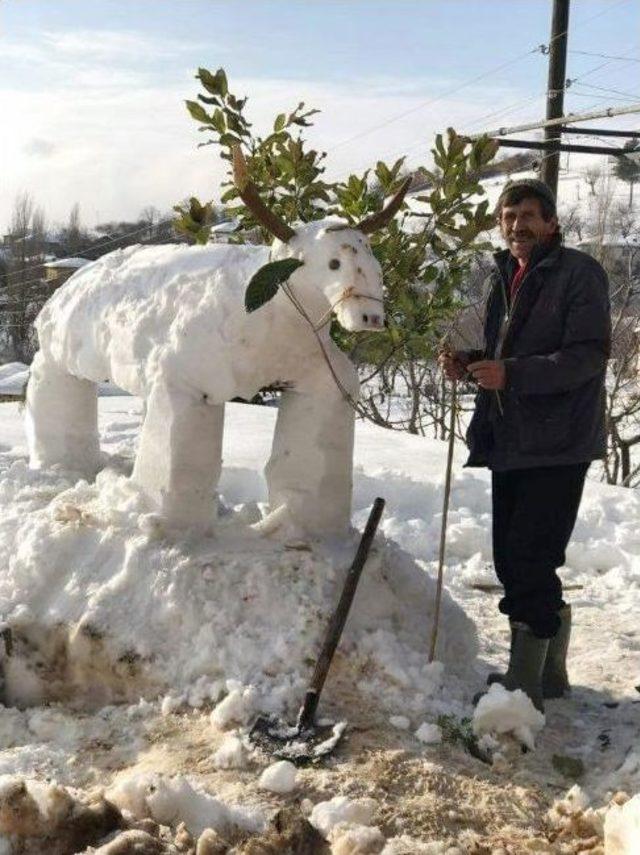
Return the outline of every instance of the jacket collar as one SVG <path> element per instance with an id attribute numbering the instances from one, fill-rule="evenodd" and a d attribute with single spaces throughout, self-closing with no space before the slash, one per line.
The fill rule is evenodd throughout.
<path id="1" fill-rule="evenodd" d="M 528 273 L 535 268 L 542 266 L 546 267 L 551 266 L 557 262 L 562 248 L 562 236 L 558 233 L 543 243 L 536 244 L 531 254 L 528 265 Z M 510 282 L 516 269 L 517 261 L 508 248 L 504 249 L 493 254 L 494 261 L 504 281 Z"/>

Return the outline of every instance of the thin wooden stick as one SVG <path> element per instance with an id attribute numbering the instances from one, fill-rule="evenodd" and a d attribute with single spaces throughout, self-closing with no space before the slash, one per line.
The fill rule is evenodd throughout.
<path id="1" fill-rule="evenodd" d="M 455 437 L 457 393 L 457 384 L 455 379 L 452 383 L 452 397 L 449 427 L 448 451 L 444 491 L 442 518 L 439 551 L 437 584 L 434 605 L 434 615 L 428 662 L 432 663 L 435 659 L 443 585 L 443 576 L 446 541 L 446 532 L 450 498 Z"/>

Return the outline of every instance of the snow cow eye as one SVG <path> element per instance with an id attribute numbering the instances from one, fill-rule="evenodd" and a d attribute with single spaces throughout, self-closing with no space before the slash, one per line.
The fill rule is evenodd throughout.
<path id="1" fill-rule="evenodd" d="M 330 269 L 335 270 L 339 268 L 340 266 L 340 260 L 338 259 L 332 259 L 329 261 L 329 265 Z"/>

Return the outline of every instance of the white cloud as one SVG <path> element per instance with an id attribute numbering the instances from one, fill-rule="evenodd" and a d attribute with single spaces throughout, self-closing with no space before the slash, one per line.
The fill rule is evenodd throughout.
<path id="1" fill-rule="evenodd" d="M 118 30 L 98 29 L 76 30 L 70 31 L 46 31 L 42 33 L 41 38 L 47 50 L 69 58 L 86 58 L 94 62 L 107 59 L 150 59 L 154 61 L 176 57 L 187 52 L 191 53 L 199 49 L 198 45 L 165 37 L 154 38 L 138 32 L 130 32 Z M 210 50 L 212 45 L 200 45 L 201 50 Z"/>
<path id="2" fill-rule="evenodd" d="M 60 75 L 60 59 L 45 56 L 40 57 L 42 71 L 52 70 L 52 81 L 46 92 L 10 87 L 0 81 L 0 113 L 12 133 L 0 135 L 0 159 L 10 167 L 3 176 L 3 191 L 0 197 L 0 227 L 8 222 L 15 195 L 27 189 L 55 222 L 65 220 L 72 205 L 79 201 L 84 221 L 91 226 L 98 220 L 134 218 L 149 203 L 166 212 L 177 201 L 194 194 L 206 198 L 216 198 L 227 168 L 214 147 L 198 149 L 197 144 L 205 139 L 184 108 L 184 98 L 193 98 L 197 90 L 192 68 L 173 63 L 172 83 L 156 82 L 154 76 L 125 62 L 66 63 Z M 377 159 L 391 159 L 409 151 L 411 164 L 427 161 L 433 134 L 449 125 L 460 126 L 482 111 L 490 112 L 498 100 L 515 98 L 509 88 L 468 90 L 463 98 L 444 98 L 426 106 L 450 81 L 411 80 L 380 77 L 331 83 L 278 79 L 231 79 L 232 89 L 240 95 L 249 94 L 248 115 L 258 133 L 267 131 L 277 112 L 294 107 L 299 100 L 322 110 L 314 127 L 304 131 L 313 146 L 329 152 L 326 177 L 341 178 L 375 164 Z M 370 132 L 370 127 L 390 116 L 407 113 L 402 119 Z M 69 54 L 78 47 L 76 40 L 65 41 Z"/>

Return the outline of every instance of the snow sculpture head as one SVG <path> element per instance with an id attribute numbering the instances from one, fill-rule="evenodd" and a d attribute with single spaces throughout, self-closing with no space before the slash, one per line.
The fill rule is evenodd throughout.
<path id="1" fill-rule="evenodd" d="M 316 324 L 325 320 L 334 312 L 340 324 L 349 331 L 380 330 L 384 328 L 383 288 L 382 271 L 366 238 L 360 233 L 337 220 L 324 220 L 302 225 L 287 245 L 275 240 L 271 253 L 272 261 L 292 257 L 304 263 L 289 277 L 288 286 Z"/>
<path id="2" fill-rule="evenodd" d="M 263 204 L 255 187 L 248 178 L 246 166 L 240 147 L 234 149 L 234 180 L 244 202 L 258 220 L 276 237 L 271 252 L 271 261 L 293 258 L 302 263 L 290 276 L 287 285 L 293 297 L 298 300 L 315 324 L 322 323 L 334 312 L 340 324 L 349 331 L 382 330 L 384 325 L 382 269 L 374 255 L 366 235 L 384 226 L 399 210 L 410 183 L 408 178 L 395 196 L 382 211 L 364 220 L 354 227 L 334 217 L 300 225 L 295 231 Z"/>

